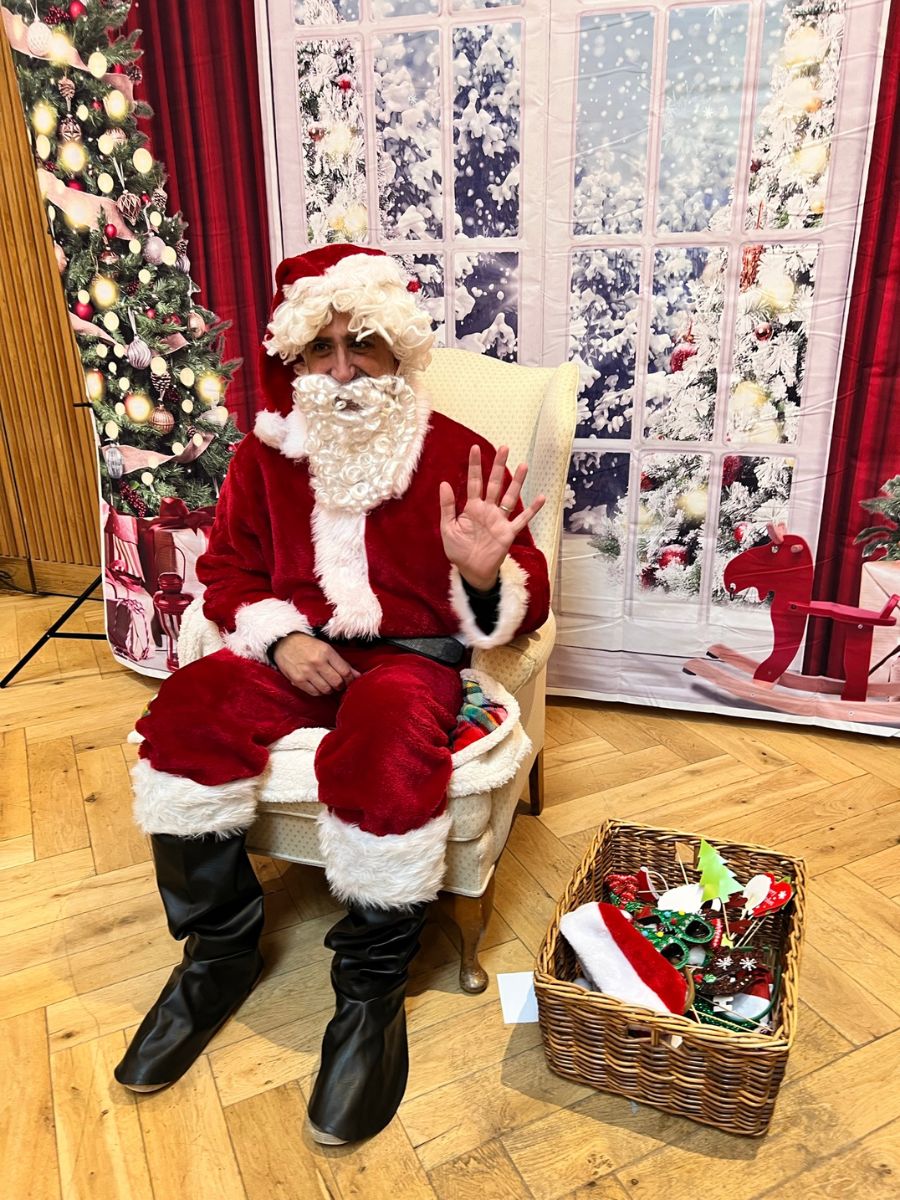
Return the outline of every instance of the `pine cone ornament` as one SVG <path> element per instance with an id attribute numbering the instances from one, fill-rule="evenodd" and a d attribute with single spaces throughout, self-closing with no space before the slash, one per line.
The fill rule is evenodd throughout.
<path id="1" fill-rule="evenodd" d="M 128 136 L 123 128 L 117 126 L 109 130 L 109 136 L 116 145 L 122 145 L 127 144 Z"/>
<path id="2" fill-rule="evenodd" d="M 133 193 L 129 192 L 124 192 L 116 201 L 117 208 L 125 221 L 134 222 L 141 212 L 141 202 L 139 197 Z"/>
<path id="3" fill-rule="evenodd" d="M 68 76 L 64 76 L 57 82 L 57 87 L 60 94 L 69 105 L 76 94 L 76 86 L 73 80 Z"/>
<path id="4" fill-rule="evenodd" d="M 164 211 L 167 200 L 167 193 L 160 185 L 153 190 L 151 197 L 151 204 L 160 211 Z"/>
<path id="5" fill-rule="evenodd" d="M 82 130 L 78 121 L 71 115 L 67 115 L 60 123 L 58 129 L 60 139 L 64 142 L 69 142 L 80 141 L 82 136 Z"/>
<path id="6" fill-rule="evenodd" d="M 134 82 L 137 83 L 141 82 L 143 77 L 142 71 L 140 67 L 135 61 L 125 66 L 125 75 Z"/>
<path id="7" fill-rule="evenodd" d="M 162 397 L 171 386 L 171 376 L 169 370 L 164 368 L 162 371 L 156 371 L 151 367 L 151 378 L 161 397 Z"/>
<path id="8" fill-rule="evenodd" d="M 137 280 L 132 280 L 125 284 L 124 289 L 125 293 L 130 296 L 134 296 L 140 287 L 140 282 Z"/>
<path id="9" fill-rule="evenodd" d="M 175 242 L 175 249 L 179 255 L 183 255 L 187 254 L 188 246 L 187 238 L 181 237 Z"/>

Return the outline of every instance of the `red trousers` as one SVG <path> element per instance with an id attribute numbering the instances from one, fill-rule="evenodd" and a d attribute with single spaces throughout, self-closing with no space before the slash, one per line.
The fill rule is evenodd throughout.
<path id="1" fill-rule="evenodd" d="M 335 648 L 361 674 L 343 692 L 313 697 L 293 687 L 277 669 L 223 650 L 188 664 L 167 679 L 136 728 L 144 739 L 139 753 L 155 769 L 212 787 L 261 775 L 268 761 L 270 745 L 297 728 L 330 728 L 316 752 L 315 765 L 320 800 L 343 820 L 377 836 L 407 833 L 442 813 L 452 768 L 449 740 L 462 700 L 460 671 L 393 646 L 344 643 Z"/>

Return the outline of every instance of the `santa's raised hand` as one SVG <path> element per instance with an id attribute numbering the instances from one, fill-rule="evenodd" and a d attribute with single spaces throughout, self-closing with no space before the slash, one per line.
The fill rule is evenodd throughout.
<path id="1" fill-rule="evenodd" d="M 496 453 L 486 488 L 484 487 L 480 449 L 473 444 L 469 456 L 466 505 L 458 514 L 453 488 L 447 481 L 440 484 L 441 534 L 446 555 L 469 585 L 479 591 L 489 591 L 495 586 L 501 565 L 517 535 L 545 504 L 545 497 L 540 495 L 529 505 L 516 513 L 522 487 L 528 471 L 527 465 L 520 464 L 507 485 L 506 480 L 507 447 L 501 446 Z"/>

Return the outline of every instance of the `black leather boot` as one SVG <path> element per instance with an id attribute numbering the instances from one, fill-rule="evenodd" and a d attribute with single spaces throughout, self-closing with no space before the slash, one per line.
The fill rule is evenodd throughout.
<path id="1" fill-rule="evenodd" d="M 187 937 L 183 959 L 173 972 L 114 1072 L 117 1081 L 135 1091 L 152 1091 L 175 1082 L 188 1070 L 220 1027 L 247 997 L 261 974 L 263 963 L 258 947 L 263 924 L 263 894 L 248 857 L 243 834 L 223 838 L 210 834 L 196 839 L 160 834 L 151 837 L 157 880 L 172 936 L 180 940 Z"/>
<path id="2" fill-rule="evenodd" d="M 401 1102 L 408 1078 L 408 1052 L 404 1003 L 409 964 L 419 948 L 419 937 L 429 906 L 423 902 L 397 911 L 351 906 L 346 917 L 329 931 L 324 944 L 335 952 L 331 973 L 337 1008 L 324 1034 L 320 1068 L 308 1107 L 310 1133 L 316 1141 L 335 1144 L 360 1140 L 376 1134 L 390 1122 Z"/>

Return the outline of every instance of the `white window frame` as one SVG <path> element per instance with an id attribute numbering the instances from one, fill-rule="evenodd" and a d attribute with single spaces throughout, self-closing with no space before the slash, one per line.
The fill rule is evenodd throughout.
<path id="1" fill-rule="evenodd" d="M 556 605 L 565 642 L 591 648 L 684 656 L 698 654 L 716 640 L 755 649 L 771 634 L 768 613 L 736 605 L 713 604 L 711 594 L 723 457 L 730 454 L 794 458 L 788 527 L 815 547 L 819 528 L 852 263 L 859 228 L 861 190 L 877 95 L 877 79 L 863 71 L 847 70 L 847 64 L 870 62 L 883 44 L 888 3 L 848 0 L 824 222 L 812 230 L 745 230 L 751 147 L 756 117 L 757 79 L 762 51 L 764 0 L 749 0 L 749 22 L 743 93 L 751 102 L 741 109 L 732 229 L 686 233 L 656 233 L 656 183 L 663 116 L 669 14 L 672 9 L 711 7 L 709 0 L 652 0 L 630 3 L 554 0 L 550 63 L 550 128 L 571 127 L 570 143 L 550 142 L 548 158 L 548 192 L 573 207 L 579 22 L 585 17 L 606 12 L 653 11 L 655 21 L 645 185 L 646 205 L 641 233 L 573 237 L 570 223 L 559 220 L 548 224 L 546 251 L 546 296 L 554 321 L 545 324 L 544 361 L 558 361 L 568 354 L 569 270 L 573 250 L 639 248 L 641 255 L 633 430 L 630 439 L 576 439 L 574 451 L 629 454 L 628 537 L 624 557 L 624 590 L 599 590 L 592 604 L 565 594 L 565 557 L 595 554 L 584 535 L 564 535 Z M 732 382 L 732 354 L 742 246 L 750 242 L 766 244 L 818 243 L 819 249 L 797 441 L 791 445 L 725 441 L 725 425 Z M 722 246 L 728 252 L 714 436 L 709 442 L 644 441 L 645 391 L 655 248 Z M 654 596 L 638 586 L 635 557 L 641 454 L 702 452 L 711 456 L 701 595 L 696 601 Z M 748 3 L 744 0 L 717 0 L 721 3 Z"/>

